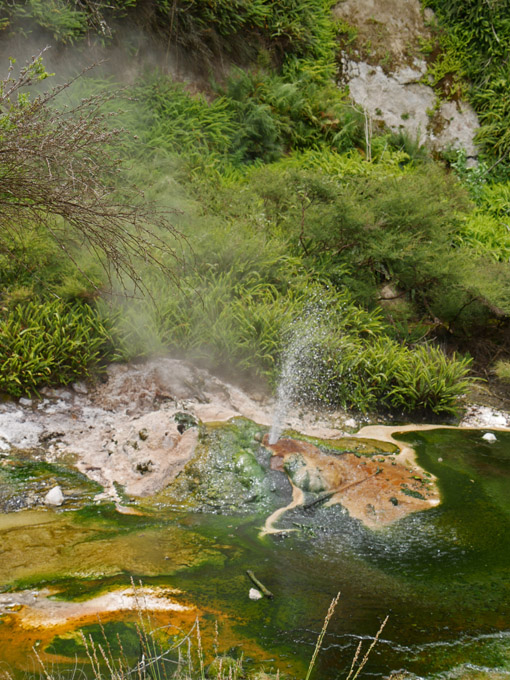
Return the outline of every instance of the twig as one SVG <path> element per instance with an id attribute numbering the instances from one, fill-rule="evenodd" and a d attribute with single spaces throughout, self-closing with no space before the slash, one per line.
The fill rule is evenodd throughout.
<path id="1" fill-rule="evenodd" d="M 248 576 L 251 580 L 261 591 L 268 599 L 273 599 L 274 595 L 259 581 L 251 570 L 247 570 L 246 572 Z"/>
<path id="2" fill-rule="evenodd" d="M 335 489 L 312 501 L 307 504 L 303 505 L 303 509 L 310 509 L 316 505 L 326 501 L 336 494 L 343 492 L 353 487 L 362 483 L 379 474 L 377 471 L 360 480 L 356 480 L 336 489 Z"/>
<path id="3" fill-rule="evenodd" d="M 381 625 L 372 642 L 360 663 L 353 676 L 352 673 L 354 669 L 354 662 L 351 668 L 351 670 L 346 680 L 351 680 L 351 674 L 352 676 L 352 680 L 356 680 L 356 679 L 367 662 L 369 657 L 381 634 L 389 618 L 388 614 Z M 356 659 L 359 653 L 360 646 L 359 645 L 356 657 Z"/>

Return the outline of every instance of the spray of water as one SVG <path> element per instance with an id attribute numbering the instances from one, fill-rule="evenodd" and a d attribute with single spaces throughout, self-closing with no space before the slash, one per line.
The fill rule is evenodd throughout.
<path id="1" fill-rule="evenodd" d="M 318 305 L 306 311 L 304 316 L 293 323 L 289 333 L 290 340 L 284 353 L 278 387 L 276 404 L 268 440 L 270 444 L 275 444 L 280 437 L 286 416 L 292 406 L 306 399 L 304 392 L 311 379 L 314 368 L 314 355 L 320 341 L 327 333 L 323 310 Z"/>

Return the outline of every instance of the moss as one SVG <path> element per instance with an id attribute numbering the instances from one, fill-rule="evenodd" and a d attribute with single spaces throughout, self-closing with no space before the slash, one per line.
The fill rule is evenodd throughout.
<path id="1" fill-rule="evenodd" d="M 343 437 L 336 439 L 322 439 L 307 436 L 292 430 L 287 430 L 284 435 L 295 439 L 313 444 L 322 451 L 333 454 L 352 453 L 358 457 L 362 455 L 367 456 L 393 455 L 399 453 L 399 448 L 395 445 L 389 442 L 353 437 Z"/>
<path id="2" fill-rule="evenodd" d="M 405 495 L 415 498 L 423 500 L 426 500 L 424 496 L 419 492 L 417 491 L 404 486 L 401 487 L 401 492 Z"/>
<path id="3" fill-rule="evenodd" d="M 114 621 L 85 626 L 79 630 L 55 637 L 45 650 L 45 652 L 71 658 L 75 657 L 87 660 L 87 650 L 83 642 L 82 635 L 89 641 L 96 645 L 100 645 L 108 650 L 109 657 L 113 659 L 121 657 L 136 658 L 141 654 L 141 645 L 140 636 L 134 623 L 128 623 L 120 621 Z"/>

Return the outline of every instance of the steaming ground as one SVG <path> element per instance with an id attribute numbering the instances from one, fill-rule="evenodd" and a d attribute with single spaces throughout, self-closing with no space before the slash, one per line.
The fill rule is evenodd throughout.
<path id="1" fill-rule="evenodd" d="M 118 500 L 115 483 L 123 485 L 127 494 L 143 496 L 155 493 L 175 478 L 193 454 L 197 438 L 196 429 L 189 429 L 180 435 L 175 415 L 183 412 L 204 422 L 226 421 L 234 417 L 244 416 L 262 425 L 271 426 L 275 401 L 263 395 L 252 395 L 184 361 L 167 358 L 159 358 L 142 364 L 114 364 L 109 367 L 106 382 L 93 387 L 78 382 L 70 388 L 42 389 L 42 399 L 23 399 L 0 404 L 0 455 L 15 449 L 37 449 L 50 462 L 71 458 L 79 471 L 103 486 L 106 495 Z M 310 435 L 327 438 L 341 436 L 346 423 L 356 425 L 342 412 L 323 414 L 294 412 L 282 421 L 284 426 Z"/>
<path id="2" fill-rule="evenodd" d="M 168 358 L 159 358 L 139 364 L 114 364 L 109 367 L 106 382 L 93 386 L 77 383 L 68 389 L 43 389 L 41 399 L 21 399 L 0 404 L 0 456 L 12 450 L 35 450 L 48 461 L 72 460 L 78 470 L 104 488 L 103 496 L 119 500 L 115 485 L 120 483 L 128 495 L 145 496 L 153 494 L 171 482 L 193 456 L 198 433 L 194 427 L 180 434 L 175 416 L 179 413 L 185 413 L 203 422 L 226 421 L 234 417 L 242 416 L 268 427 L 272 425 L 275 403 L 273 399 L 261 394 L 250 394 L 185 361 Z M 357 423 L 344 412 L 313 413 L 294 408 L 282 419 L 281 427 L 321 438 L 343 437 L 357 427 Z M 510 414 L 485 407 L 471 406 L 461 427 L 505 428 L 510 425 Z M 378 431 L 363 434 L 377 438 Z"/>

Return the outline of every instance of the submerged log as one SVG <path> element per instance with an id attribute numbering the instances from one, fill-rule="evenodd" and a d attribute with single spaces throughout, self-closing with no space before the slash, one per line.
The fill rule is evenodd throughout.
<path id="1" fill-rule="evenodd" d="M 268 599 L 273 599 L 274 595 L 259 581 L 251 570 L 247 570 L 246 572 L 248 576 L 251 580 Z"/>

